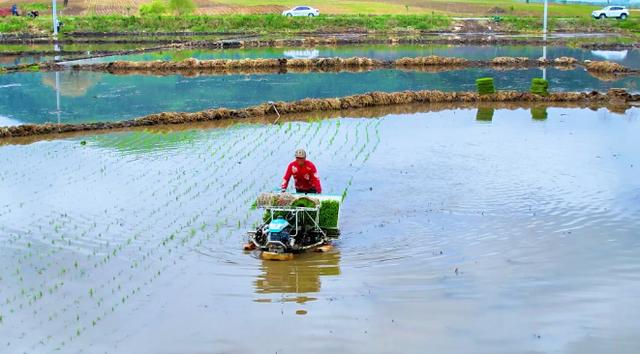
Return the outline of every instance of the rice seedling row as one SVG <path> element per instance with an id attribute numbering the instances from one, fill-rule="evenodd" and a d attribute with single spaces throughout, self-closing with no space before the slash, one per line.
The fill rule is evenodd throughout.
<path id="1" fill-rule="evenodd" d="M 274 185 L 282 171 L 274 167 L 266 178 L 236 178 L 243 169 L 243 164 L 235 164 L 236 160 L 255 159 L 267 166 L 280 166 L 282 154 L 274 151 L 292 150 L 299 145 L 314 145 L 316 158 L 334 155 L 337 151 L 327 136 L 339 136 L 340 124 L 326 124 L 320 121 L 309 124 L 298 123 L 253 130 L 256 134 L 249 134 L 238 127 L 235 139 L 217 140 L 212 133 L 205 142 L 189 141 L 187 150 L 194 149 L 199 153 L 181 161 L 179 153 L 167 157 L 177 167 L 164 174 L 158 164 L 163 156 L 153 156 L 154 152 L 143 152 L 144 160 L 152 159 L 148 169 L 131 168 L 136 173 L 127 173 L 127 169 L 139 162 L 136 149 L 149 143 L 152 138 L 140 136 L 114 150 L 100 148 L 102 160 L 91 169 L 79 167 L 56 171 L 65 175 L 79 172 L 92 184 L 100 184 L 108 175 L 123 174 L 121 179 L 135 185 L 151 180 L 156 188 L 149 188 L 143 193 L 118 200 L 118 204 L 138 201 L 128 208 L 113 206 L 104 210 L 106 214 L 115 215 L 114 219 L 89 222 L 90 218 L 70 216 L 64 213 L 46 213 L 36 218 L 27 231 L 15 233 L 1 243 L 6 249 L 12 244 L 19 252 L 9 262 L 17 260 L 21 266 L 13 275 L 2 272 L 2 279 L 9 277 L 24 277 L 29 271 L 29 279 L 52 279 L 15 287 L 11 295 L 4 288 L 0 296 L 9 300 L 2 308 L 3 322 L 20 320 L 16 314 L 26 308 L 32 308 L 30 324 L 57 323 L 46 327 L 52 330 L 30 348 L 64 347 L 100 323 L 142 290 L 178 263 L 179 255 L 209 244 L 214 240 L 235 237 L 250 225 L 254 212 L 249 208 L 257 192 Z M 135 216 L 145 222 L 132 229 L 119 215 L 144 204 L 151 205 Z M 95 149 L 102 143 L 117 142 L 118 133 L 90 141 L 86 148 Z M 197 213 L 176 213 L 191 202 L 202 206 Z M 144 233 L 150 224 L 157 224 L 157 229 L 166 230 L 165 237 Z M 219 207 L 207 210 L 205 201 L 217 200 Z M 60 155 L 48 154 L 48 159 L 62 160 L 61 155 L 69 151 L 62 148 Z M 77 283 L 90 283 L 82 292 L 75 288 Z M 59 294 L 65 294 L 64 301 L 52 302 Z M 110 166 L 108 171 L 96 173 L 104 165 Z M 102 283 L 91 283 L 90 278 L 103 279 Z M 2 174 L 8 178 L 19 178 L 19 175 Z M 166 198 L 166 203 L 157 203 L 158 198 Z M 184 171 L 194 165 L 203 167 Z M 154 246 L 144 247 L 154 240 Z M 72 183 L 83 182 L 80 178 Z M 55 222 L 46 221 L 57 217 Z M 41 239 L 34 237 L 39 232 Z"/>

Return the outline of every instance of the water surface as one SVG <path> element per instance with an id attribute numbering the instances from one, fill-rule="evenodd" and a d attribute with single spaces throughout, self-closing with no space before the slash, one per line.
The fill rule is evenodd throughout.
<path id="1" fill-rule="evenodd" d="M 0 277 L 0 334 L 6 352 L 108 352 L 173 353 L 177 352 L 396 353 L 400 341 L 404 353 L 570 353 L 638 353 L 640 270 L 637 254 L 640 250 L 640 145 L 640 110 L 633 109 L 622 115 L 600 110 L 550 108 L 543 112 L 526 109 L 483 111 L 464 109 L 428 113 L 392 114 L 377 119 L 343 118 L 272 125 L 238 125 L 224 129 L 122 132 L 0 147 Z M 295 147 L 304 146 L 318 167 L 326 192 L 347 194 L 342 213 L 342 236 L 332 253 L 305 255 L 290 263 L 265 262 L 241 251 L 244 234 L 261 216 L 249 207 L 257 193 L 276 187 Z M 273 327 L 285 329 L 286 335 L 275 341 Z"/>
<path id="2" fill-rule="evenodd" d="M 404 57 L 411 57 L 435 55 L 450 57 L 459 57 L 471 60 L 489 60 L 499 56 L 505 56 L 538 58 L 543 56 L 543 48 L 539 46 L 521 45 L 488 46 L 476 45 L 420 45 L 400 44 L 396 45 L 381 44 L 377 45 L 355 45 L 321 46 L 304 48 L 298 47 L 266 48 L 236 48 L 220 50 L 203 49 L 191 50 L 170 50 L 139 54 L 102 57 L 89 62 L 108 62 L 118 60 L 143 61 L 158 60 L 181 60 L 192 57 L 203 60 L 212 59 L 281 58 L 351 57 L 366 57 L 384 60 L 392 60 Z M 574 57 L 579 60 L 609 60 L 617 62 L 629 67 L 640 68 L 640 49 L 608 50 L 589 50 L 564 46 L 547 46 L 547 55 L 550 59 L 566 56 Z"/>
<path id="3" fill-rule="evenodd" d="M 72 123 L 96 121 L 117 121 L 165 111 L 198 111 L 217 107 L 241 108 L 270 101 L 291 101 L 307 98 L 325 98 L 345 96 L 375 91 L 432 90 L 455 91 L 476 91 L 475 80 L 481 77 L 494 77 L 497 89 L 529 91 L 532 78 L 543 76 L 542 69 L 499 71 L 488 69 L 471 69 L 433 73 L 387 69 L 356 73 L 299 73 L 203 76 L 198 77 L 135 75 L 122 76 L 90 72 L 34 73 L 20 73 L 0 76 L 0 114 L 20 123 L 33 123 L 56 122 Z M 627 77 L 606 81 L 595 78 L 582 69 L 564 71 L 551 68 L 546 71 L 551 91 L 605 91 L 613 87 L 625 88 L 631 92 L 639 92 L 640 77 Z M 56 74 L 60 83 L 56 87 Z"/>

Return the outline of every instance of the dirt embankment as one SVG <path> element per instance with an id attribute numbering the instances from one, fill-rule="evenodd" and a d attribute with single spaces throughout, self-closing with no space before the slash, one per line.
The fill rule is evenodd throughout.
<path id="1" fill-rule="evenodd" d="M 275 59 L 251 59 L 233 60 L 229 59 L 199 60 L 191 58 L 180 61 L 157 61 L 143 62 L 121 61 L 106 63 L 82 64 L 71 65 L 51 63 L 27 64 L 3 68 L 3 72 L 36 71 L 58 71 L 70 69 L 76 71 L 93 71 L 124 75 L 131 74 L 164 75 L 180 74 L 186 76 L 240 74 L 261 74 L 295 72 L 337 72 L 342 71 L 357 72 L 388 68 L 413 71 L 436 72 L 459 70 L 467 68 L 490 68 L 496 70 L 509 70 L 551 66 L 564 70 L 573 70 L 578 65 L 583 65 L 589 73 L 597 77 L 606 75 L 618 78 L 622 75 L 640 75 L 640 70 L 633 70 L 616 63 L 604 61 L 586 61 L 580 64 L 576 58 L 562 57 L 549 60 L 541 58 L 535 59 L 524 57 L 499 57 L 484 61 L 450 57 L 428 56 L 426 57 L 407 57 L 394 60 L 380 60 L 362 57 L 340 58 L 290 59 L 283 58 Z"/>
<path id="2" fill-rule="evenodd" d="M 628 68 L 620 64 L 614 62 L 606 61 L 585 61 L 585 67 L 588 71 L 592 72 L 605 73 L 611 73 L 615 74 L 620 73 L 626 73 L 632 71 Z"/>
<path id="3" fill-rule="evenodd" d="M 275 107 L 280 114 L 287 115 L 323 111 L 336 111 L 363 108 L 412 104 L 455 103 L 521 103 L 525 104 L 538 103 L 549 105 L 571 103 L 612 107 L 617 110 L 625 110 L 631 103 L 640 102 L 640 95 L 632 95 L 621 89 L 611 89 L 607 93 L 589 92 L 591 93 L 577 92 L 552 93 L 547 96 L 541 96 L 526 92 L 504 91 L 488 95 L 480 95 L 474 92 L 410 91 L 389 93 L 375 92 L 338 98 L 316 99 L 305 99 L 293 102 L 280 102 L 272 104 L 263 104 L 242 109 L 231 109 L 221 108 L 192 113 L 176 112 L 167 112 L 145 116 L 137 119 L 115 122 L 104 122 L 77 124 L 58 124 L 24 125 L 0 128 L 0 137 L 4 138 L 86 131 L 191 123 L 235 119 L 257 118 L 276 115 Z"/>
<path id="4" fill-rule="evenodd" d="M 278 123 L 293 122 L 309 122 L 321 119 L 342 118 L 379 118 L 388 115 L 411 114 L 415 113 L 438 112 L 445 110 L 462 109 L 503 109 L 507 110 L 528 109 L 545 109 L 549 107 L 566 108 L 584 108 L 595 110 L 600 109 L 601 103 L 563 102 L 555 102 L 551 104 L 543 102 L 486 102 L 444 102 L 403 104 L 387 106 L 376 106 L 330 111 L 324 111 L 293 113 L 282 116 L 278 119 Z M 270 115 L 235 119 L 228 119 L 180 124 L 130 127 L 108 129 L 88 131 L 70 131 L 63 133 L 57 133 L 39 135 L 19 136 L 0 139 L 0 145 L 23 145 L 45 140 L 54 140 L 79 136 L 105 134 L 121 131 L 140 131 L 162 133 L 181 131 L 191 131 L 195 129 L 218 129 L 225 128 L 239 124 L 272 124 L 276 118 Z M 618 108 L 608 107 L 613 111 L 622 111 L 627 109 L 623 106 Z"/>

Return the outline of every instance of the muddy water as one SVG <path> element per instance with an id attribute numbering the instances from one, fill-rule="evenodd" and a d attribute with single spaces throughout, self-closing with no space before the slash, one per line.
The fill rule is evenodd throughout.
<path id="1" fill-rule="evenodd" d="M 487 46 L 473 45 L 406 45 L 363 45 L 321 46 L 309 48 L 250 48 L 215 50 L 198 50 L 160 51 L 151 53 L 104 57 L 91 60 L 86 62 L 106 62 L 118 60 L 143 61 L 156 60 L 181 60 L 192 57 L 203 60 L 208 59 L 280 58 L 350 57 L 369 57 L 382 60 L 393 60 L 404 57 L 428 56 L 433 55 L 466 58 L 472 60 L 489 60 L 499 56 L 505 56 L 538 58 L 543 55 L 542 47 L 526 45 Z M 609 60 L 617 62 L 629 67 L 640 67 L 640 50 L 636 49 L 610 50 L 589 50 L 560 46 L 547 46 L 547 54 L 549 58 L 557 58 L 563 56 L 569 56 L 581 60 Z"/>
<path id="2" fill-rule="evenodd" d="M 640 110 L 633 109 L 622 115 L 599 111 L 554 108 L 543 112 L 520 109 L 477 112 L 473 109 L 384 116 L 378 119 L 333 119 L 310 122 L 287 122 L 279 126 L 241 125 L 224 129 L 202 130 L 123 132 L 0 148 L 0 316 L 0 335 L 5 352 L 130 353 L 230 352 L 235 353 L 365 352 L 396 353 L 401 342 L 403 352 L 418 353 L 570 353 L 638 353 L 640 266 L 636 256 L 640 250 L 640 144 Z M 294 147 L 305 146 L 319 167 L 324 188 L 329 194 L 347 192 L 341 223 L 343 234 L 332 253 L 306 255 L 287 263 L 266 262 L 240 251 L 244 231 L 261 217 L 249 208 L 256 193 L 275 187 Z"/>
<path id="3" fill-rule="evenodd" d="M 58 74 L 58 83 L 56 87 L 56 73 L 20 73 L 0 76 L 0 114 L 19 123 L 63 122 L 72 123 L 91 121 L 110 121 L 121 120 L 164 111 L 197 111 L 217 107 L 241 108 L 269 101 L 290 101 L 311 97 L 317 98 L 338 97 L 374 91 L 393 91 L 430 89 L 448 91 L 475 91 L 475 79 L 488 76 L 494 77 L 498 89 L 529 91 L 532 77 L 542 77 L 542 69 L 499 71 L 487 69 L 470 69 L 436 73 L 394 70 L 380 70 L 358 73 L 302 73 L 185 77 L 180 75 L 164 76 L 130 75 L 124 76 L 87 72 L 63 72 Z M 627 77 L 606 81 L 595 78 L 582 69 L 566 71 L 549 68 L 547 74 L 551 91 L 605 91 L 612 87 L 621 87 L 633 92 L 639 92 L 640 79 L 636 77 Z"/>

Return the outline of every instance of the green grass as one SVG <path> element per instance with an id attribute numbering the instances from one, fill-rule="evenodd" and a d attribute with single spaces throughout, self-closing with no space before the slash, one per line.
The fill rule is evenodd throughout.
<path id="1" fill-rule="evenodd" d="M 527 4 L 526 2 L 511 0 L 499 0 L 495 1 L 475 0 L 455 0 L 451 1 L 439 0 L 429 1 L 425 0 L 422 2 L 431 3 L 448 3 L 451 8 L 457 4 L 464 8 L 470 5 L 473 10 L 475 5 L 479 8 L 484 7 L 488 9 L 492 9 L 496 7 L 505 10 L 506 14 L 497 14 L 500 15 L 514 15 L 537 16 L 541 16 L 543 12 L 544 7 L 542 3 L 531 3 Z M 593 10 L 600 7 L 588 5 L 549 3 L 549 16 L 554 17 L 574 17 L 589 16 Z M 488 15 L 488 13 L 484 12 L 471 11 L 469 15 Z"/>
<path id="2" fill-rule="evenodd" d="M 413 29 L 420 30 L 435 30 L 447 28 L 450 24 L 450 19 L 444 16 L 430 15 L 411 15 L 401 16 L 387 15 L 375 16 L 353 15 L 322 16 L 315 18 L 289 18 L 278 15 L 221 15 L 209 16 L 203 15 L 181 16 L 151 16 L 147 17 L 131 16 L 110 15 L 106 16 L 63 17 L 64 26 L 61 32 L 66 33 L 77 31 L 96 32 L 118 32 L 137 31 L 160 32 L 185 31 L 248 32 L 262 33 L 279 32 L 324 31 L 348 31 L 354 29 L 370 31 L 387 31 Z M 31 21 L 23 18 L 2 18 L 0 22 L 0 31 L 8 33 L 14 32 L 41 31 L 48 31 L 50 26 L 50 19 L 40 18 Z"/>
<path id="3" fill-rule="evenodd" d="M 453 21 L 449 16 L 427 14 L 419 15 L 324 15 L 314 18 L 299 17 L 289 18 L 276 14 L 244 15 L 230 15 L 148 16 L 143 17 L 118 15 L 92 16 L 66 16 L 61 19 L 64 23 L 61 33 L 80 32 L 164 32 L 185 31 L 202 32 L 209 31 L 235 33 L 247 32 L 265 35 L 281 33 L 320 32 L 347 32 L 355 30 L 362 31 L 389 32 L 401 30 L 447 30 Z M 637 37 L 640 32 L 640 17 L 631 17 L 625 21 L 611 19 L 602 21 L 584 17 L 550 18 L 549 31 L 583 32 L 588 31 L 619 31 Z M 21 17 L 0 17 L 0 33 L 18 33 L 33 32 L 51 33 L 51 17 L 42 16 L 36 19 Z M 542 26 L 542 19 L 538 17 L 514 16 L 504 16 L 500 26 L 506 30 L 523 33 L 540 33 Z"/>
<path id="4" fill-rule="evenodd" d="M 557 31 L 576 32 L 606 32 L 614 30 L 617 31 L 625 31 L 632 35 L 637 35 L 640 30 L 640 18 L 630 18 L 626 20 L 609 19 L 603 21 L 594 19 L 590 17 L 582 17 L 580 18 L 550 18 L 548 24 L 548 30 L 551 32 Z M 507 29 L 518 32 L 540 32 L 543 26 L 541 18 L 533 17 L 522 17 L 504 16 L 501 24 Z"/>
<path id="5" fill-rule="evenodd" d="M 457 16 L 488 16 L 490 10 L 497 7 L 505 11 L 504 15 L 530 16 L 542 14 L 543 5 L 539 3 L 527 3 L 515 0 L 500 0 L 496 1 L 474 0 L 385 0 L 381 1 L 365 0 L 308 0 L 303 4 L 318 8 L 322 14 L 426 14 L 436 13 Z M 216 0 L 216 3 L 247 9 L 261 7 L 289 8 L 302 4 L 296 0 Z M 561 16 L 565 17 L 588 16 L 597 6 L 579 5 L 550 4 L 549 9 L 550 16 Z"/>
<path id="6" fill-rule="evenodd" d="M 51 3 L 27 3 L 21 5 L 20 8 L 23 11 L 27 11 L 36 10 L 40 12 L 48 11 L 51 7 Z"/>

